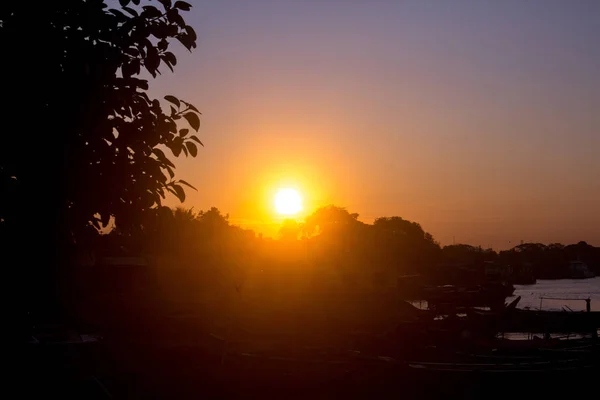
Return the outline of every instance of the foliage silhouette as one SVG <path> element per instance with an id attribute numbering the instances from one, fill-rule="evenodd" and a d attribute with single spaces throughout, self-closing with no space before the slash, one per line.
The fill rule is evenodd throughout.
<path id="1" fill-rule="evenodd" d="M 2 63 L 2 75 L 20 83 L 6 88 L 4 94 L 10 101 L 6 112 L 13 117 L 4 126 L 3 145 L 0 151 L 0 167 L 3 193 L 8 192 L 12 198 L 0 208 L 0 217 L 6 224 L 18 224 L 28 207 L 18 207 L 19 202 L 26 205 L 43 200 L 45 213 L 61 222 L 64 233 L 76 237 L 92 222 L 96 228 L 107 225 L 111 216 L 124 232 L 139 224 L 145 211 L 160 206 L 167 193 L 171 193 L 182 201 L 186 198 L 183 186 L 193 187 L 187 182 L 175 179 L 173 163 L 166 154 L 167 150 L 174 156 L 197 156 L 197 144 L 203 145 L 196 135 L 189 135 L 190 128 L 197 132 L 201 123 L 196 106 L 170 95 L 165 97 L 170 112 L 165 112 L 159 100 L 148 97 L 149 83 L 140 77 L 145 73 L 154 77 L 165 68 L 172 70 L 178 61 L 170 48 L 173 41 L 178 41 L 190 51 L 196 47 L 196 34 L 180 14 L 190 8 L 189 3 L 164 1 L 141 7 L 139 1 L 120 1 L 121 8 L 108 8 L 104 1 L 71 1 L 45 2 L 34 7 L 25 2 L 4 2 L 0 9 L 0 45 L 13 62 Z M 21 125 L 25 120 L 35 123 L 25 131 Z M 36 37 L 35 52 L 31 48 L 30 37 Z"/>
<path id="2" fill-rule="evenodd" d="M 568 261 L 576 258 L 577 254 L 593 268 L 599 268 L 600 250 L 584 243 L 567 246 L 558 245 L 524 244 L 500 253 L 476 246 L 459 244 L 442 247 L 417 223 L 398 217 L 380 217 L 371 224 L 358 221 L 358 215 L 338 206 L 327 206 L 317 210 L 307 217 L 304 225 L 292 220 L 283 221 L 278 240 L 263 238 L 250 231 L 231 225 L 226 215 L 216 208 L 197 212 L 192 209 L 160 209 L 135 241 L 116 230 L 103 238 L 127 244 L 133 254 L 146 254 L 158 259 L 160 281 L 171 289 L 164 291 L 171 302 L 185 304 L 189 312 L 204 307 L 198 298 L 207 293 L 216 296 L 209 307 L 216 319 L 227 317 L 229 307 L 242 301 L 256 308 L 244 311 L 252 313 L 269 308 L 269 304 L 278 304 L 291 310 L 309 307 L 305 302 L 328 303 L 335 297 L 351 304 L 358 298 L 366 302 L 394 295 L 397 276 L 418 274 L 427 277 L 429 282 L 443 284 L 475 284 L 483 278 L 486 263 L 509 265 L 518 272 L 518 265 L 530 264 L 538 277 L 563 277 L 568 271 Z M 331 303 L 333 313 L 341 312 Z"/>
<path id="3" fill-rule="evenodd" d="M 0 150 L 0 239 L 9 259 L 15 260 L 14 289 L 25 302 L 50 303 L 45 300 L 67 291 L 60 283 L 73 246 L 93 242 L 97 231 L 113 218 L 121 233 L 131 234 L 142 229 L 142 223 L 158 210 L 168 192 L 184 201 L 184 186 L 192 187 L 189 183 L 175 178 L 172 158 L 183 155 L 195 157 L 201 140 L 190 132 L 200 128 L 199 112 L 194 104 L 167 95 L 163 102 L 148 95 L 149 83 L 145 76 L 154 77 L 168 69 L 172 71 L 178 62 L 171 45 L 176 41 L 191 52 L 196 46 L 196 35 L 193 28 L 186 24 L 182 14 L 191 7 L 187 2 L 161 0 L 140 5 L 140 1 L 66 0 L 50 2 L 2 2 L 0 9 L 0 46 L 3 52 L 0 74 L 5 80 L 3 110 L 2 139 Z"/>
<path id="4" fill-rule="evenodd" d="M 332 205 L 329 205 L 318 209 L 305 219 L 306 221 L 303 227 L 304 233 L 308 235 L 323 234 L 331 234 L 337 232 L 344 232 L 353 229 L 363 223 L 357 220 L 359 214 L 355 213 L 349 213 L 345 208 Z"/>
<path id="5" fill-rule="evenodd" d="M 297 240 L 302 231 L 302 227 L 296 220 L 292 219 L 285 219 L 282 223 L 279 231 L 279 235 L 280 239 L 287 241 Z"/>
<path id="6" fill-rule="evenodd" d="M 566 245 L 558 243 L 554 243 L 547 245 L 539 243 L 524 243 L 509 250 L 501 251 L 498 255 L 498 260 L 500 263 L 512 265 L 526 264 L 531 265 L 537 278 L 546 279 L 557 279 L 569 277 L 568 263 L 572 261 L 580 260 L 584 262 L 598 275 L 600 274 L 600 248 L 592 246 L 583 241 L 576 244 Z"/>

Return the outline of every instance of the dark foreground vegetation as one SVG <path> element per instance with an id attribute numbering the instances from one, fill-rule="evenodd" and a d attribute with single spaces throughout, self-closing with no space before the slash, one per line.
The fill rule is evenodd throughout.
<path id="1" fill-rule="evenodd" d="M 149 98 L 146 76 L 171 71 L 178 62 L 170 47 L 176 43 L 191 51 L 196 47 L 196 34 L 183 18 L 192 5 L 183 1 L 69 0 L 52 2 L 3 2 L 0 8 L 0 46 L 5 57 L 0 65 L 4 86 L 3 144 L 0 148 L 0 233 L 8 310 L 4 319 L 13 358 L 10 362 L 18 397 L 96 398 L 338 398 L 479 396 L 526 383 L 538 393 L 569 382 L 570 393 L 585 389 L 588 374 L 598 374 L 597 345 L 592 332 L 596 316 L 574 317 L 579 333 L 591 334 L 580 342 L 558 343 L 548 336 L 523 347 L 497 339 L 496 333 L 520 315 L 504 305 L 490 314 L 459 317 L 456 311 L 420 311 L 400 300 L 397 275 L 420 274 L 443 283 L 453 271 L 474 270 L 479 276 L 497 265 L 532 270 L 537 278 L 566 276 L 568 261 L 583 260 L 598 273 L 599 250 L 584 243 L 569 246 L 525 244 L 503 253 L 462 245 L 441 247 L 419 224 L 396 217 L 378 219 L 367 225 L 343 208 L 331 206 L 318 209 L 301 224 L 286 220 L 277 239 L 268 239 L 232 225 L 218 209 L 198 212 L 161 206 L 169 192 L 183 201 L 188 182 L 175 178 L 172 157 L 198 155 L 200 114 L 194 105 L 167 94 L 162 100 Z M 557 321 L 556 316 L 541 315 L 536 320 Z"/>
<path id="2" fill-rule="evenodd" d="M 29 350 L 40 377 L 59 393 L 78 391 L 122 398 L 191 398 L 203 395 L 212 398 L 318 398 L 324 396 L 347 398 L 395 397 L 434 398 L 449 392 L 457 396 L 483 396 L 494 386 L 496 393 L 512 394 L 517 385 L 521 395 L 550 393 L 563 387 L 566 380 L 581 380 L 571 393 L 582 392 L 593 381 L 586 378 L 597 372 L 598 341 L 588 335 L 600 326 L 597 313 L 562 315 L 523 312 L 504 307 L 505 294 L 499 295 L 502 307 L 491 314 L 472 312 L 465 302 L 423 311 L 401 301 L 410 291 L 399 286 L 398 275 L 423 276 L 440 284 L 451 282 L 456 285 L 482 275 L 464 275 L 465 268 L 442 258 L 429 260 L 446 262 L 437 267 L 419 262 L 430 252 L 443 258 L 445 249 L 441 249 L 415 224 L 398 218 L 378 220 L 415 229 L 414 241 L 408 246 L 409 235 L 379 228 L 381 221 L 367 226 L 341 208 L 327 207 L 316 211 L 302 227 L 291 221 L 284 224 L 280 239 L 267 239 L 233 225 L 216 208 L 196 213 L 191 210 L 161 208 L 136 236 L 116 230 L 89 238 L 85 245 L 72 246 L 72 258 L 62 281 L 61 314 L 35 315 L 26 336 L 49 342 L 67 340 L 67 332 L 99 335 L 101 339 L 94 343 L 47 347 L 31 345 Z M 536 340 L 518 343 L 498 338 L 499 332 L 536 332 Z M 543 338 L 547 332 L 584 333 L 588 339 L 564 341 Z M 464 272 L 453 274 L 439 272 L 450 267 Z M 53 370 L 59 361 L 72 366 Z M 456 317 L 467 311 L 468 317 Z"/>

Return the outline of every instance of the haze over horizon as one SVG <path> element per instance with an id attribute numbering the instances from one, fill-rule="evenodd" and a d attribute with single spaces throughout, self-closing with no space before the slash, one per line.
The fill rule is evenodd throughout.
<path id="1" fill-rule="evenodd" d="M 272 210 L 272 194 L 279 187 L 293 186 L 303 194 L 306 214 L 327 203 L 346 207 L 367 223 L 380 216 L 398 216 L 418 222 L 442 244 L 465 243 L 504 250 L 521 242 L 570 243 L 582 240 L 600 246 L 600 45 L 600 1 L 590 0 L 571 2 L 554 0 L 483 2 L 474 0 L 440 1 L 315 1 L 222 0 L 218 2 L 190 2 L 195 6 L 186 18 L 199 35 L 197 51 L 179 58 L 175 74 L 163 74 L 151 88 L 156 97 L 170 93 L 196 104 L 203 114 L 200 138 L 206 146 L 196 159 L 176 160 L 178 176 L 197 186 L 198 192 L 189 191 L 185 206 L 203 210 L 215 205 L 231 216 L 231 222 L 270 234 L 278 220 Z"/>

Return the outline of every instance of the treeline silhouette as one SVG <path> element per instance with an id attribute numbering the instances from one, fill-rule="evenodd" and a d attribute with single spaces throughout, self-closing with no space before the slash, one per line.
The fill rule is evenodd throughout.
<path id="1" fill-rule="evenodd" d="M 465 244 L 461 244 L 446 246 L 442 249 L 443 260 L 447 262 L 455 262 L 469 264 L 476 264 L 484 262 L 493 262 L 497 264 L 508 266 L 528 266 L 532 271 L 534 276 L 538 279 L 561 279 L 570 277 L 569 263 L 575 261 L 583 261 L 597 276 L 600 272 L 600 248 L 587 244 L 584 240 L 574 244 L 566 245 L 559 243 L 545 245 L 541 243 L 523 243 L 510 249 L 497 252 L 490 249 L 485 249 Z"/>
<path id="2" fill-rule="evenodd" d="M 70 319 L 101 327 L 119 337 L 158 334 L 165 336 L 165 329 L 177 324 L 165 323 L 163 318 L 178 315 L 194 315 L 194 323 L 182 330 L 191 335 L 198 330 L 219 331 L 214 325 L 217 320 L 229 327 L 232 318 L 240 324 L 258 329 L 295 330 L 300 322 L 315 329 L 320 324 L 331 324 L 330 316 L 336 316 L 338 325 L 349 319 L 356 323 L 389 328 L 394 321 L 395 308 L 380 305 L 398 305 L 394 287 L 399 272 L 420 270 L 435 263 L 441 254 L 441 248 L 419 224 L 396 217 L 377 219 L 374 224 L 366 224 L 358 220 L 358 215 L 336 206 L 328 206 L 316 210 L 302 224 L 290 219 L 283 222 L 278 238 L 267 238 L 229 223 L 228 216 L 216 208 L 197 212 L 192 209 L 162 207 L 147 213 L 137 229 L 121 230 L 118 224 L 109 234 L 91 235 L 72 247 L 72 271 L 68 276 L 71 299 L 62 302 L 70 307 Z M 147 261 L 148 265 L 126 267 L 137 257 Z M 107 261 L 121 256 L 118 268 Z"/>
<path id="3" fill-rule="evenodd" d="M 463 266 L 483 269 L 486 262 L 510 266 L 529 265 L 537 278 L 562 278 L 568 276 L 568 261 L 581 260 L 597 271 L 600 265 L 600 249 L 582 242 L 572 245 L 527 243 L 499 252 L 465 244 L 442 246 L 417 223 L 396 216 L 377 218 L 372 225 L 359 221 L 357 214 L 336 206 L 327 206 L 318 209 L 302 223 L 290 219 L 283 222 L 277 238 L 264 238 L 253 231 L 232 225 L 225 214 L 216 208 L 197 212 L 192 209 L 162 207 L 146 214 L 145 220 L 137 230 L 124 232 L 118 226 L 108 234 L 91 237 L 83 246 L 94 250 L 97 259 L 106 256 L 145 256 L 162 266 L 163 281 L 177 281 L 197 292 L 223 284 L 237 292 L 244 290 L 250 276 L 262 276 L 262 281 L 276 282 L 288 288 L 308 279 L 316 286 L 334 283 L 341 287 L 366 290 L 392 287 L 400 274 L 433 274 Z M 280 276 L 293 276 L 284 282 Z M 269 291 L 268 285 L 263 282 L 264 289 Z"/>
<path id="4" fill-rule="evenodd" d="M 467 244 L 440 245 L 420 224 L 397 216 L 376 218 L 371 225 L 358 220 L 359 215 L 341 207 L 330 205 L 318 209 L 301 222 L 291 219 L 284 220 L 276 238 L 264 238 L 252 230 L 233 225 L 229 221 L 229 217 L 216 208 L 197 212 L 192 209 L 163 207 L 150 213 L 137 231 L 124 233 L 117 227 L 108 234 L 97 237 L 106 254 L 119 254 L 125 252 L 138 255 L 171 256 L 201 268 L 209 266 L 226 270 L 231 267 L 248 269 L 252 263 L 274 262 L 282 257 L 324 271 L 335 272 L 342 280 L 353 281 L 352 275 L 384 274 L 431 273 L 433 265 L 450 268 L 454 265 L 482 265 L 487 262 L 505 265 L 530 264 L 536 277 L 542 279 L 555 279 L 567 277 L 569 262 L 578 260 L 586 263 L 598 273 L 600 265 L 600 249 L 583 241 L 568 245 L 559 244 L 523 243 L 512 248 L 498 252 Z"/>
<path id="5" fill-rule="evenodd" d="M 283 222 L 278 237 L 269 238 L 231 224 L 228 216 L 216 208 L 197 212 L 192 209 L 162 207 L 147 213 L 139 229 L 123 231 L 117 226 L 110 233 L 91 235 L 73 247 L 71 254 L 77 255 L 72 261 L 73 268 L 68 275 L 70 300 L 65 301 L 75 314 L 73 319 L 112 329 L 122 326 L 129 332 L 162 332 L 169 323 L 150 329 L 147 325 L 164 316 L 195 315 L 197 319 L 191 332 L 215 321 L 250 320 L 262 329 L 272 324 L 283 330 L 289 318 L 290 330 L 299 323 L 298 314 L 318 312 L 344 320 L 344 314 L 356 324 L 375 324 L 383 329 L 393 322 L 398 303 L 398 276 L 416 274 L 436 277 L 439 283 L 457 283 L 443 280 L 448 276 L 457 277 L 456 271 L 466 268 L 483 272 L 486 265 L 514 266 L 528 265 L 537 278 L 562 278 L 568 276 L 568 261 L 583 260 L 598 273 L 600 249 L 582 242 L 568 246 L 524 243 L 512 249 L 499 252 L 465 244 L 442 246 L 417 223 L 398 217 L 382 217 L 369 224 L 359 221 L 358 215 L 338 206 L 326 206 L 316 210 L 301 223 L 291 219 Z M 136 257 L 141 257 L 148 265 L 125 268 L 126 264 Z M 105 261 L 116 257 L 123 257 L 119 269 Z M 317 326 L 312 316 L 309 325 Z"/>

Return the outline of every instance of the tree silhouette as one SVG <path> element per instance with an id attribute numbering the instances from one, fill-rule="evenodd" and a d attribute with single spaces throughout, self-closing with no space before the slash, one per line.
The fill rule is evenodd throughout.
<path id="1" fill-rule="evenodd" d="M 192 208 L 188 209 L 181 207 L 177 207 L 172 213 L 174 221 L 176 225 L 183 225 L 188 224 L 195 220 L 199 217 L 200 213 L 196 213 Z"/>
<path id="2" fill-rule="evenodd" d="M 345 208 L 332 205 L 329 205 L 318 209 L 305 219 L 304 232 L 308 235 L 313 235 L 319 233 L 329 234 L 335 232 L 346 231 L 363 223 L 357 221 L 359 214 L 355 213 L 349 213 Z"/>
<path id="3" fill-rule="evenodd" d="M 301 232 L 302 228 L 295 219 L 285 219 L 282 223 L 281 227 L 279 231 L 279 235 L 280 239 L 286 241 L 290 241 L 297 240 Z"/>
<path id="4" fill-rule="evenodd" d="M 419 223 L 409 221 L 397 216 L 392 217 L 385 217 L 377 218 L 372 225 L 376 232 L 378 240 L 381 244 L 381 249 L 385 258 L 395 260 L 397 264 L 405 264 L 414 265 L 433 262 L 437 257 L 440 249 L 430 233 L 425 232 Z"/>
<path id="5" fill-rule="evenodd" d="M 4 96 L 10 100 L 5 111 L 11 118 L 3 124 L 3 144 L 0 148 L 1 189 L 12 197 L 0 207 L 0 217 L 6 224 L 21 223 L 31 203 L 43 203 L 47 224 L 56 232 L 59 224 L 66 235 L 75 236 L 92 222 L 98 228 L 107 223 L 112 216 L 124 232 L 139 223 L 145 210 L 158 207 L 169 191 L 183 202 L 185 180 L 174 180 L 174 166 L 165 153 L 167 149 L 173 156 L 196 156 L 200 140 L 189 132 L 200 128 L 199 112 L 194 106 L 173 96 L 164 96 L 170 111 L 165 112 L 159 101 L 148 96 L 149 82 L 141 77 L 146 73 L 154 77 L 166 68 L 172 70 L 178 61 L 169 48 L 175 39 L 190 51 L 195 48 L 196 34 L 180 14 L 192 6 L 182 1 L 159 0 L 157 5 L 139 6 L 140 1 L 120 0 L 120 9 L 109 9 L 103 0 L 70 0 L 58 2 L 42 2 L 33 7 L 25 2 L 4 2 L 0 9 L 0 45 L 10 62 L 2 62 L 1 74 L 19 84 L 4 87 Z M 21 124 L 27 121 L 33 124 L 26 128 Z"/>
<path id="6" fill-rule="evenodd" d="M 139 0 L 108 2 L 101 0 L 66 0 L 33 3 L 17 1 L 3 2 L 0 6 L 0 46 L 3 52 L 0 75 L 11 82 L 3 85 L 3 110 L 2 137 L 0 148 L 0 240 L 16 263 L 17 278 L 27 290 L 22 296 L 28 301 L 49 287 L 55 292 L 65 292 L 56 280 L 73 244 L 88 236 L 91 224 L 97 228 L 107 225 L 112 217 L 123 234 L 139 228 L 150 212 L 155 212 L 167 194 L 171 193 L 184 201 L 186 181 L 174 179 L 174 165 L 167 154 L 196 157 L 201 141 L 191 133 L 200 127 L 199 113 L 195 105 L 166 95 L 163 102 L 148 96 L 149 83 L 146 78 L 174 68 L 177 62 L 171 46 L 176 41 L 189 51 L 196 47 L 196 34 L 181 15 L 192 7 L 184 1 L 159 0 L 141 5 Z M 32 283 L 34 276 L 39 286 Z"/>
<path id="7" fill-rule="evenodd" d="M 222 214 L 220 210 L 216 207 L 212 207 L 206 211 L 201 211 L 196 218 L 202 224 L 210 229 L 215 230 L 223 229 L 223 227 L 229 226 L 229 214 Z"/>
<path id="8" fill-rule="evenodd" d="M 445 246 L 442 250 L 442 256 L 445 262 L 461 264 L 469 264 L 480 263 L 486 261 L 491 261 L 496 257 L 496 253 L 490 249 L 485 250 L 480 247 L 478 247 L 466 244 L 456 244 Z"/>

